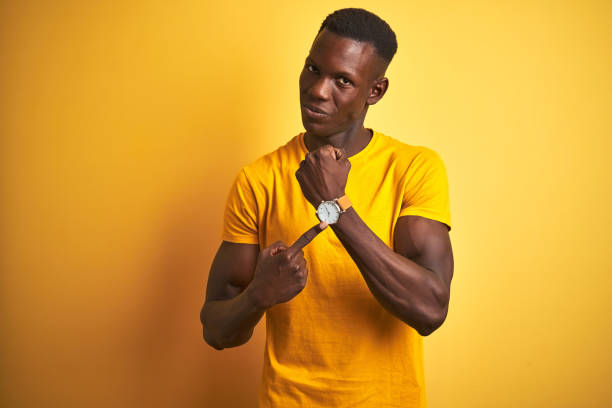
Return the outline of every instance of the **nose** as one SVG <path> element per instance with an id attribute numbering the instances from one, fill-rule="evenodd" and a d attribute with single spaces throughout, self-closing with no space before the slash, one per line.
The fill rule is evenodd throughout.
<path id="1" fill-rule="evenodd" d="M 321 100 L 328 100 L 330 91 L 328 82 L 326 77 L 321 76 L 313 83 L 308 92 L 310 97 L 314 99 Z"/>

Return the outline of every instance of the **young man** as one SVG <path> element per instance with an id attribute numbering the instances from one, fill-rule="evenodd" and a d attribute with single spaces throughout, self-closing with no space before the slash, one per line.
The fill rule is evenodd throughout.
<path id="1" fill-rule="evenodd" d="M 406 144 L 363 126 L 368 107 L 383 98 L 389 83 L 384 74 L 397 48 L 395 35 L 385 21 L 362 9 L 342 9 L 326 17 L 314 41 L 299 80 L 302 120 L 305 130 L 283 146 L 241 169 L 231 189 L 226 206 L 221 244 L 210 270 L 205 303 L 201 313 L 205 341 L 216 349 L 238 346 L 249 340 L 255 326 L 265 312 L 267 329 L 262 385 L 259 397 L 259 407 L 425 407 L 422 339 L 441 325 L 447 314 L 454 259 L 449 238 L 450 222 L 448 187 L 445 168 L 439 156 L 429 148 Z"/>

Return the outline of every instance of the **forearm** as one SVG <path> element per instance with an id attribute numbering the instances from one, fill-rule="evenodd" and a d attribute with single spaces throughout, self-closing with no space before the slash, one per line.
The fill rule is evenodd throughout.
<path id="1" fill-rule="evenodd" d="M 252 335 L 254 328 L 265 312 L 265 308 L 258 306 L 249 293 L 247 288 L 238 295 L 231 299 L 206 302 L 202 310 L 201 317 L 204 338 L 209 345 L 219 350 L 230 347 L 235 347 L 246 343 Z"/>
<path id="2" fill-rule="evenodd" d="M 448 305 L 448 299 L 445 293 L 443 283 L 432 271 L 395 252 L 381 240 L 374 233 L 363 221 L 352 207 L 340 217 L 337 224 L 331 226 L 341 242 L 358 267 L 365 281 L 373 295 L 384 308 L 406 323 L 413 327 L 423 335 L 429 334 L 437 328 L 445 318 Z"/>

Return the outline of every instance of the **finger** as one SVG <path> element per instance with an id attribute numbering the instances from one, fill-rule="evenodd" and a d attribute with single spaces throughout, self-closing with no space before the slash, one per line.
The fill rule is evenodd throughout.
<path id="1" fill-rule="evenodd" d="M 336 161 L 346 158 L 346 151 L 342 148 L 338 148 L 334 147 L 334 153 Z"/>
<path id="2" fill-rule="evenodd" d="M 280 241 L 275 241 L 275 242 L 271 244 L 267 247 L 260 251 L 263 253 L 268 253 L 274 248 L 283 242 L 279 240 Z"/>
<path id="3" fill-rule="evenodd" d="M 280 246 L 271 249 L 269 254 L 272 256 L 274 256 L 286 250 L 288 248 L 285 246 Z"/>
<path id="4" fill-rule="evenodd" d="M 320 223 L 311 228 L 296 240 L 296 242 L 287 249 L 288 255 L 292 256 L 299 252 L 303 248 L 309 243 L 322 231 L 329 225 L 324 222 L 320 222 Z"/>
<path id="5" fill-rule="evenodd" d="M 327 145 L 323 145 L 319 150 L 319 154 L 322 155 L 326 155 L 335 156 L 335 149 L 337 149 L 333 146 L 328 144 Z"/>
<path id="6" fill-rule="evenodd" d="M 300 269 L 301 284 L 304 285 L 306 284 L 308 277 L 308 271 L 304 263 L 303 267 L 301 264 Z"/>
<path id="7" fill-rule="evenodd" d="M 287 246 L 281 241 L 276 241 L 267 248 L 269 250 L 269 254 L 273 256 L 277 254 L 282 251 L 287 249 Z"/>
<path id="8" fill-rule="evenodd" d="M 303 255 L 302 256 L 303 252 L 297 252 L 290 260 L 292 267 L 292 271 L 293 269 L 296 273 L 297 272 L 305 270 L 306 266 L 306 261 Z"/>

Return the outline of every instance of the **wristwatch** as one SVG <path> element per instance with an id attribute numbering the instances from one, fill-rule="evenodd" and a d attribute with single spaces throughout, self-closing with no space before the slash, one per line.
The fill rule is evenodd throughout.
<path id="1" fill-rule="evenodd" d="M 331 201 L 322 201 L 319 205 L 317 209 L 316 214 L 320 221 L 326 222 L 328 225 L 334 224 L 339 220 L 340 215 L 350 208 L 352 204 L 346 195 L 342 196 Z"/>

